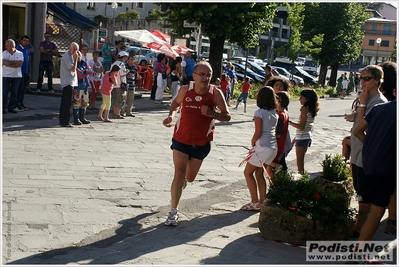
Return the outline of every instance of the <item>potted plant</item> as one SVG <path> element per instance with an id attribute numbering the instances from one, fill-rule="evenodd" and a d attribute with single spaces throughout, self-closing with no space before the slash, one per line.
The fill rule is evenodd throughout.
<path id="1" fill-rule="evenodd" d="M 263 237 L 270 240 L 278 240 L 295 244 L 306 245 L 306 241 L 313 240 L 346 240 L 351 237 L 354 228 L 353 219 L 355 211 L 348 206 L 348 200 L 351 196 L 350 190 L 335 189 L 340 187 L 331 186 L 330 181 L 324 178 L 312 179 L 306 174 L 302 175 L 297 179 L 290 173 L 282 171 L 272 177 L 272 183 L 266 196 L 266 200 L 262 205 L 259 220 L 259 228 Z M 335 160 L 336 156 L 326 156 L 326 161 L 333 160 L 334 164 L 330 165 L 324 161 L 323 175 L 329 171 L 334 175 L 341 172 L 328 170 L 327 166 L 333 166 L 332 168 L 336 168 L 341 167 L 341 163 Z M 348 182 L 348 176 L 342 176 L 343 180 L 334 183 L 339 183 Z M 340 170 L 348 174 L 347 170 L 343 169 Z"/>

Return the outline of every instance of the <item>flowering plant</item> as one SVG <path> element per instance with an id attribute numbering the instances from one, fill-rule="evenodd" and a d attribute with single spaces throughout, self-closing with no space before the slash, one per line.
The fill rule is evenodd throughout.
<path id="1" fill-rule="evenodd" d="M 349 163 L 345 162 L 345 158 L 340 154 L 333 155 L 327 154 L 326 154 L 324 159 L 322 163 L 323 170 L 322 174 L 324 178 L 330 181 L 341 181 L 348 180 L 351 176 L 351 171 L 349 165 Z"/>
<path id="2" fill-rule="evenodd" d="M 294 179 L 293 175 L 285 171 L 281 171 L 272 178 L 273 185 L 269 189 L 268 193 L 266 195 L 268 201 L 299 216 L 318 221 L 323 228 L 328 229 L 335 229 L 340 227 L 354 217 L 354 210 L 349 208 L 348 207 L 348 196 L 332 192 L 323 188 L 313 180 L 306 174 L 302 175 L 299 179 Z"/>

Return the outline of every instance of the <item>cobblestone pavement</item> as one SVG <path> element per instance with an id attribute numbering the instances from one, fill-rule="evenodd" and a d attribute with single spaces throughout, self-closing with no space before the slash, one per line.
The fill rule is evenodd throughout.
<path id="1" fill-rule="evenodd" d="M 3 245 L 2 264 L 81 264 L 157 265 L 238 264 L 308 264 L 305 249 L 264 239 L 257 226 L 259 213 L 239 211 L 240 207 L 250 200 L 243 173 L 243 168 L 237 166 L 245 156 L 254 130 L 252 116 L 257 107 L 250 103 L 246 114 L 240 105 L 238 111 L 232 110 L 232 119 L 229 123 L 217 122 L 216 131 L 211 153 L 205 160 L 196 180 L 185 188 L 179 209 L 181 215 L 178 227 L 165 227 L 164 222 L 170 207 L 170 187 L 173 175 L 173 165 L 170 147 L 173 128 L 165 128 L 161 122 L 167 115 L 167 104 L 153 104 L 146 91 L 135 101 L 136 117 L 130 117 L 108 124 L 95 120 L 96 112 L 88 112 L 87 117 L 93 121 L 89 124 L 67 128 L 59 128 L 57 114 L 60 101 L 59 92 L 55 95 L 27 94 L 25 104 L 31 110 L 12 114 L 4 114 L 2 127 L 3 171 L 2 187 L 3 191 Z M 351 96 L 344 100 L 328 97 L 321 99 L 321 109 L 315 121 L 314 140 L 306 156 L 305 170 L 312 176 L 318 175 L 322 169 L 320 164 L 326 154 L 341 153 L 341 139 L 349 133 L 351 124 L 343 120 L 344 110 L 350 106 L 355 97 Z M 384 234 L 385 216 L 374 240 L 396 240 L 396 236 Z M 299 118 L 299 102 L 293 99 L 288 109 L 292 120 Z M 296 171 L 295 152 L 291 152 L 287 159 L 291 171 Z M 165 103 L 170 98 L 165 94 Z"/>

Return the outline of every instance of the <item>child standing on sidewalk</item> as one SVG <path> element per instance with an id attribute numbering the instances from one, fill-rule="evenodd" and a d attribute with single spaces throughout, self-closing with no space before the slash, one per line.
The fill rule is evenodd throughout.
<path id="1" fill-rule="evenodd" d="M 223 73 L 222 72 L 220 84 L 220 88 L 223 94 L 226 101 L 227 101 L 229 87 L 230 83 L 229 80 L 229 76 L 227 74 Z"/>
<path id="2" fill-rule="evenodd" d="M 275 135 L 278 118 L 276 110 L 277 103 L 275 91 L 269 86 L 265 86 L 259 90 L 257 97 L 257 105 L 259 109 L 255 111 L 254 115 L 255 125 L 255 131 L 252 137 L 251 142 L 252 148 L 245 160 L 247 163 L 244 170 L 244 174 L 251 197 L 251 202 L 241 207 L 241 210 L 260 210 L 261 204 L 265 201 L 267 185 L 264 175 L 265 170 L 263 164 L 270 165 L 277 153 L 277 143 Z"/>
<path id="3" fill-rule="evenodd" d="M 117 77 L 119 73 L 120 67 L 119 65 L 113 65 L 110 71 L 107 71 L 104 75 L 102 79 L 101 91 L 100 91 L 102 95 L 102 104 L 99 110 L 99 112 L 97 116 L 98 119 L 104 122 L 112 122 L 109 118 L 109 113 L 111 106 L 111 92 L 113 88 L 113 86 L 117 86 L 118 85 L 117 81 Z M 104 112 L 104 119 L 102 116 Z"/>
<path id="4" fill-rule="evenodd" d="M 304 160 L 307 149 L 311 146 L 312 138 L 312 134 L 314 123 L 314 119 L 320 109 L 318 97 L 316 91 L 312 89 L 308 88 L 301 91 L 299 100 L 302 106 L 300 110 L 299 122 L 297 123 L 290 121 L 290 125 L 297 129 L 295 139 L 294 137 L 293 143 L 295 143 L 296 149 L 297 167 L 299 173 L 304 174 Z"/>
<path id="5" fill-rule="evenodd" d="M 244 81 L 242 84 L 241 89 L 241 93 L 237 100 L 236 107 L 233 109 L 237 110 L 239 104 L 242 102 L 244 103 L 244 113 L 246 113 L 246 104 L 248 96 L 249 90 L 251 89 L 251 85 L 249 82 L 249 78 L 247 77 L 245 77 Z"/>
<path id="6" fill-rule="evenodd" d="M 345 98 L 346 93 L 348 89 L 349 82 L 347 77 L 346 76 L 343 78 L 342 85 L 342 89 L 340 98 L 343 99 Z"/>
<path id="7" fill-rule="evenodd" d="M 276 174 L 283 169 L 283 165 L 278 163 L 285 161 L 286 154 L 284 150 L 288 133 L 289 117 L 287 110 L 286 110 L 290 102 L 290 98 L 288 92 L 284 91 L 276 92 L 277 101 L 277 105 L 278 119 L 276 132 L 277 144 L 278 147 L 277 154 L 273 161 L 267 168 L 268 173 Z"/>

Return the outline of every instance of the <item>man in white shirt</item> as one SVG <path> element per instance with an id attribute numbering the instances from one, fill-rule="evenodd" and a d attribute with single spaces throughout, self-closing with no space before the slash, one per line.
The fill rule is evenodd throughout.
<path id="1" fill-rule="evenodd" d="M 18 51 L 15 47 L 15 43 L 13 39 L 8 39 L 5 43 L 6 50 L 2 52 L 2 71 L 3 93 L 3 114 L 7 113 L 7 108 L 9 113 L 17 113 L 16 109 L 17 101 L 17 94 L 18 90 L 22 77 L 22 72 L 21 67 L 23 63 L 24 57 L 22 52 Z M 10 98 L 8 96 L 10 92 Z"/>

